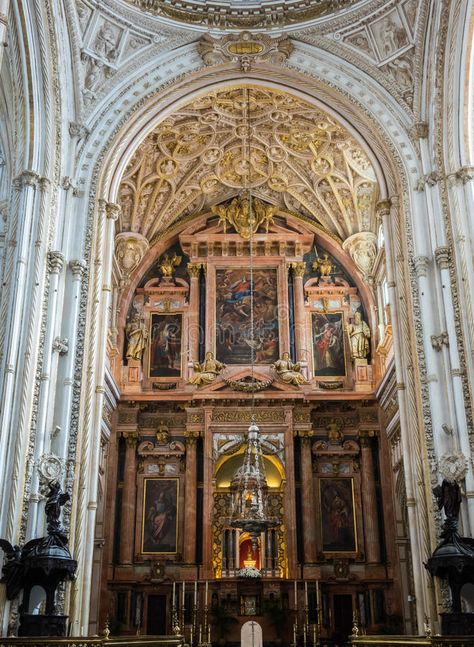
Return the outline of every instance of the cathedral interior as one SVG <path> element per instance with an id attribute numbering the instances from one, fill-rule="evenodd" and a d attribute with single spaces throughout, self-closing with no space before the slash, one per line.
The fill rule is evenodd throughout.
<path id="1" fill-rule="evenodd" d="M 54 609 L 68 619 L 67 636 L 180 636 L 187 645 L 343 647 L 353 635 L 429 635 L 440 632 L 442 614 L 451 608 L 450 590 L 425 567 L 453 515 L 463 538 L 474 533 L 473 393 L 474 359 L 473 149 L 474 9 L 471 0 L 217 0 L 43 0 L 0 0 L 0 479 L 0 535 L 13 547 L 62 528 L 78 570 L 58 592 Z M 45 614 L 45 593 L 37 586 L 24 604 L 0 583 L 0 635 L 16 635 L 23 614 Z M 456 513 L 438 503 L 432 489 L 444 482 L 460 486 Z M 64 488 L 61 525 L 51 526 L 50 485 Z M 461 589 L 462 614 L 474 612 L 474 577 Z M 250 624 L 260 632 L 256 642 L 245 634 Z"/>

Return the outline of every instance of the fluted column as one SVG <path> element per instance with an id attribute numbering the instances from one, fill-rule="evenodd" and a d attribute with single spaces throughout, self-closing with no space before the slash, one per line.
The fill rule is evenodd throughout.
<path id="1" fill-rule="evenodd" d="M 360 430 L 359 435 L 361 450 L 361 478 L 362 492 L 363 514 L 365 534 L 365 550 L 367 563 L 380 563 L 380 539 L 377 504 L 376 498 L 375 481 L 371 437 L 375 435 L 375 431 Z"/>
<path id="2" fill-rule="evenodd" d="M 185 484 L 185 508 L 184 531 L 184 547 L 183 554 L 185 563 L 195 563 L 196 559 L 196 525 L 197 503 L 197 440 L 199 436 L 199 432 L 195 432 L 185 431 L 186 443 L 186 461 Z"/>
<path id="3" fill-rule="evenodd" d="M 190 278 L 189 309 L 189 353 L 188 360 L 195 361 L 199 361 L 199 339 L 200 335 L 199 326 L 199 304 L 200 298 L 199 279 L 202 265 L 198 263 L 188 263 L 187 267 Z"/>
<path id="4" fill-rule="evenodd" d="M 129 432 L 124 435 L 126 441 L 126 445 L 123 488 L 122 493 L 122 503 L 120 549 L 120 562 L 123 564 L 132 564 L 133 560 L 133 548 L 135 521 L 136 487 L 136 449 L 138 437 L 138 432 Z"/>
<path id="5" fill-rule="evenodd" d="M 306 336 L 306 316 L 304 298 L 303 279 L 306 268 L 306 263 L 302 262 L 295 262 L 290 264 L 290 266 L 293 272 L 294 284 L 294 324 L 295 336 L 296 356 L 295 361 L 299 362 L 303 361 L 307 361 L 308 350 Z"/>
<path id="6" fill-rule="evenodd" d="M 316 563 L 316 558 L 315 516 L 314 512 L 315 508 L 313 481 L 312 460 L 311 445 L 312 447 L 312 431 L 300 432 L 299 433 L 300 438 L 301 472 L 301 494 L 303 521 L 303 536 L 304 558 L 304 563 Z"/>

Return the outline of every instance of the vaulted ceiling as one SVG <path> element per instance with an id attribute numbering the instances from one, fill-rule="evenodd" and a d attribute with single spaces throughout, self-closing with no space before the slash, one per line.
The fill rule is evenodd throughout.
<path id="1" fill-rule="evenodd" d="M 120 188 L 121 217 L 120 230 L 142 233 L 151 243 L 160 232 L 180 220 L 199 213 L 240 193 L 244 187 L 250 187 L 254 195 L 286 211 L 299 213 L 316 222 L 343 240 L 360 231 L 375 231 L 375 205 L 377 198 L 377 185 L 374 170 L 365 152 L 344 127 L 326 113 L 300 99 L 286 93 L 249 87 L 237 87 L 213 92 L 195 100 L 165 119 L 139 146 L 125 171 Z"/>

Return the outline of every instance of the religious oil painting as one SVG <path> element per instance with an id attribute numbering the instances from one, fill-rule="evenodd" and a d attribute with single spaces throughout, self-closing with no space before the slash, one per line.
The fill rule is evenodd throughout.
<path id="1" fill-rule="evenodd" d="M 177 553 L 177 518 L 179 479 L 153 478 L 144 478 L 142 541 L 142 553 Z"/>
<path id="2" fill-rule="evenodd" d="M 252 282 L 248 266 L 240 269 L 217 269 L 216 274 L 216 351 L 217 359 L 226 364 L 250 364 L 253 357 L 255 364 L 271 364 L 279 358 L 279 347 L 277 270 L 260 268 L 254 270 Z M 253 293 L 253 333 L 251 311 Z"/>
<path id="3" fill-rule="evenodd" d="M 312 318 L 313 351 L 314 365 L 314 374 L 317 376 L 336 376 L 343 377 L 346 373 L 344 354 L 343 314 L 340 312 L 336 313 L 313 313 Z"/>
<path id="4" fill-rule="evenodd" d="M 162 314 L 152 313 L 150 321 L 150 352 L 149 375 L 151 378 L 156 377 L 181 377 L 182 322 L 182 314 Z"/>
<path id="5" fill-rule="evenodd" d="M 353 479 L 349 478 L 319 478 L 320 490 L 321 516 L 322 539 L 323 551 L 328 552 L 353 552 L 357 550 L 357 545 L 354 510 Z"/>

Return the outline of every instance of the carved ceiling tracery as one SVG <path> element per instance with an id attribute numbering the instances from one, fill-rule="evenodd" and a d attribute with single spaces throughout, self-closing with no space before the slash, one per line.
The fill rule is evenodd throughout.
<path id="1" fill-rule="evenodd" d="M 201 212 L 240 193 L 243 187 L 250 186 L 256 196 L 286 211 L 297 212 L 315 221 L 343 240 L 361 231 L 375 231 L 375 205 L 377 197 L 377 185 L 374 171 L 367 156 L 355 139 L 332 117 L 300 99 L 285 93 L 246 87 L 213 92 L 192 102 L 163 121 L 140 145 L 127 167 L 120 188 L 121 215 L 120 230 L 143 234 L 151 243 L 158 233 L 177 221 Z"/>

